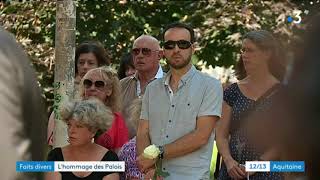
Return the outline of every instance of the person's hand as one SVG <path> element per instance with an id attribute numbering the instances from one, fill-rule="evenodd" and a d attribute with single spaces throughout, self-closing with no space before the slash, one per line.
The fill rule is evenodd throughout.
<path id="1" fill-rule="evenodd" d="M 257 172 L 247 172 L 248 175 L 251 176 L 255 174 Z"/>
<path id="2" fill-rule="evenodd" d="M 139 156 L 138 156 L 137 160 L 137 164 L 139 169 L 142 173 L 146 173 L 148 171 L 152 168 L 153 168 L 155 164 L 157 159 L 149 159 L 147 158 L 142 155 L 141 155 Z"/>
<path id="3" fill-rule="evenodd" d="M 230 177 L 234 179 L 242 179 L 246 177 L 246 174 L 245 167 L 240 165 L 239 163 L 232 158 L 228 159 L 227 159 L 224 161 L 227 168 L 227 171 Z"/>
<path id="4" fill-rule="evenodd" d="M 144 179 L 147 180 L 152 180 L 155 172 L 155 168 L 152 168 L 150 169 L 149 170 L 145 175 L 144 173 Z M 157 176 L 157 180 L 162 180 L 165 178 Z"/>

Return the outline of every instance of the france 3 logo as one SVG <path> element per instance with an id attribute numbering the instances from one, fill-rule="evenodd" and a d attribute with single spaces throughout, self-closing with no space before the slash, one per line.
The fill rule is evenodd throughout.
<path id="1" fill-rule="evenodd" d="M 302 20 L 301 14 L 302 16 L 302 14 L 306 14 L 306 16 L 309 12 L 310 11 L 306 10 L 303 12 L 300 10 L 294 10 L 292 14 L 294 15 L 292 16 L 288 16 L 287 18 L 287 22 L 289 23 L 300 24 Z"/>

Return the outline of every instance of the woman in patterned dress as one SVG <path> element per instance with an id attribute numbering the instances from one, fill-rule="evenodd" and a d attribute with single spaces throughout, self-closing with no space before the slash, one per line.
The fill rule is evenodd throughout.
<path id="1" fill-rule="evenodd" d="M 262 147 L 278 145 L 281 152 L 281 160 L 288 161 L 304 161 L 305 165 L 305 172 L 297 173 L 283 173 L 286 180 L 317 180 L 320 176 L 320 145 L 319 141 L 320 137 L 320 115 L 319 110 L 320 104 L 320 81 L 319 77 L 320 61 L 320 48 L 319 44 L 320 40 L 320 12 L 314 16 L 310 16 L 307 23 L 305 32 L 301 38 L 298 43 L 294 42 L 292 51 L 294 59 L 292 66 L 292 72 L 285 87 L 281 89 L 273 101 L 272 108 L 265 112 L 255 114 L 251 116 L 247 127 L 250 133 L 254 133 L 254 142 L 258 147 Z M 269 132 L 272 128 L 272 133 Z"/>
<path id="2" fill-rule="evenodd" d="M 218 178 L 219 180 L 238 179 L 243 179 L 248 176 L 244 167 L 245 161 L 262 160 L 270 160 L 277 157 L 277 153 L 272 149 L 261 152 L 256 149 L 248 140 L 247 133 L 245 128 L 241 128 L 249 112 L 254 111 L 262 111 L 271 104 L 272 92 L 276 90 L 282 79 L 284 73 L 284 69 L 281 63 L 283 53 L 280 52 L 279 44 L 269 32 L 262 30 L 258 31 L 252 31 L 245 35 L 242 44 L 241 58 L 237 67 L 236 72 L 239 82 L 230 85 L 224 92 L 224 99 L 222 117 L 217 128 L 217 145 L 224 162 L 221 168 Z M 261 179 L 279 179 L 283 178 L 279 174 L 261 173 L 250 174 L 250 179 L 260 180 Z"/>

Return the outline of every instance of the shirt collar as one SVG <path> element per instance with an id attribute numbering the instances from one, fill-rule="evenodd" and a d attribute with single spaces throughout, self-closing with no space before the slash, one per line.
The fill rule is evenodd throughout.
<path id="1" fill-rule="evenodd" d="M 191 67 L 185 75 L 183 75 L 180 81 L 183 83 L 181 84 L 186 84 L 189 79 L 191 79 L 191 77 L 195 74 L 196 70 L 196 68 L 192 65 Z M 169 85 L 169 83 L 171 75 L 171 69 L 165 76 L 163 80 L 164 80 L 164 85 L 167 85 L 165 86 Z"/>
<path id="2" fill-rule="evenodd" d="M 160 64 L 157 72 L 157 73 L 154 78 L 154 79 L 158 79 L 162 78 L 164 74 L 162 68 Z"/>
<path id="3" fill-rule="evenodd" d="M 163 69 L 162 68 L 160 64 L 159 63 L 159 67 L 157 72 L 154 78 L 153 77 L 153 81 L 155 79 L 159 79 L 163 77 L 164 75 Z M 138 74 L 138 72 L 137 72 L 131 77 L 134 78 L 138 81 L 139 81 Z"/>
<path id="4" fill-rule="evenodd" d="M 164 83 L 167 87 L 169 84 L 169 83 L 171 75 L 171 71 L 170 70 L 164 78 Z"/>

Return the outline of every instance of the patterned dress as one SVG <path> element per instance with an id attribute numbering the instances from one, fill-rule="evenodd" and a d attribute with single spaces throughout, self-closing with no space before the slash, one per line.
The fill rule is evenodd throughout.
<path id="1" fill-rule="evenodd" d="M 139 179 L 143 179 L 143 174 L 140 172 L 136 163 L 136 136 L 129 141 L 129 142 L 124 145 L 123 146 L 119 152 L 119 160 L 121 161 L 125 161 L 125 172 L 121 174 L 120 179 L 123 180 L 133 178 Z"/>
<path id="2" fill-rule="evenodd" d="M 241 164 L 245 164 L 245 161 L 251 161 L 258 160 L 261 155 L 253 146 L 249 144 L 247 138 L 245 129 L 240 128 L 241 124 L 245 118 L 248 114 L 249 110 L 256 111 L 262 111 L 271 105 L 272 96 L 259 100 L 259 106 L 257 106 L 258 102 L 248 98 L 242 94 L 237 83 L 234 83 L 227 88 L 224 92 L 224 100 L 232 109 L 230 131 L 230 136 L 229 147 L 231 155 L 235 161 Z M 254 175 L 250 176 L 250 180 L 274 180 L 283 179 L 279 173 L 255 173 Z M 221 169 L 219 173 L 218 180 L 231 180 L 232 178 L 228 175 L 226 166 L 223 162 Z"/>

